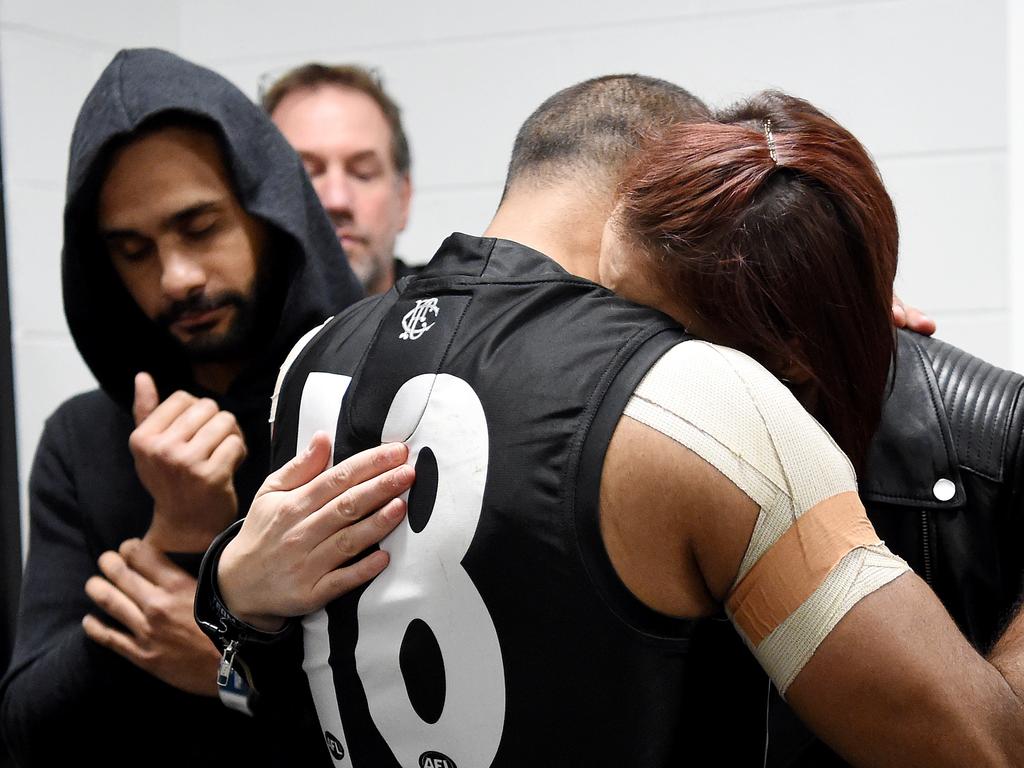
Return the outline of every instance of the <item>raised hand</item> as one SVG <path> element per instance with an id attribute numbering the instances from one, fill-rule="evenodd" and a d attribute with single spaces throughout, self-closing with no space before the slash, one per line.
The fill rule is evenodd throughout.
<path id="1" fill-rule="evenodd" d="M 412 486 L 414 470 L 404 463 L 409 451 L 404 444 L 389 444 L 361 452 L 328 469 L 331 452 L 330 438 L 318 431 L 306 450 L 264 481 L 237 536 L 225 548 L 219 561 L 218 584 L 224 603 L 236 617 L 266 632 L 279 629 L 287 617 L 299 616 L 317 610 L 335 598 L 374 578 L 388 563 L 388 554 L 380 549 L 354 561 L 364 550 L 380 541 L 398 525 L 406 511 L 405 502 L 398 497 Z"/>
<path id="2" fill-rule="evenodd" d="M 177 391 L 160 404 L 153 378 L 147 372 L 136 375 L 133 411 L 136 427 L 128 441 L 141 482 L 154 499 L 153 521 L 143 538 L 159 550 L 181 552 L 200 552 L 205 550 L 215 536 L 234 520 L 237 514 L 237 499 L 232 477 L 247 453 L 244 439 L 233 414 L 220 409 L 213 399 L 200 399 L 184 391 Z"/>
<path id="3" fill-rule="evenodd" d="M 103 576 L 93 576 L 86 582 L 85 591 L 97 606 L 126 628 L 127 632 L 112 628 L 93 615 L 86 615 L 82 621 L 83 629 L 92 640 L 120 655 L 142 669 L 172 686 L 191 693 L 212 696 L 217 694 L 216 680 L 220 654 L 195 623 L 193 613 L 196 581 L 148 543 L 134 538 L 123 542 L 118 552 L 108 551 L 99 556 L 99 565 Z"/>

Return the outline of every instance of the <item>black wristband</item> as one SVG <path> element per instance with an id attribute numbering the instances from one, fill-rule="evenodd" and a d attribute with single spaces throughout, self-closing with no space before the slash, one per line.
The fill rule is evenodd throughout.
<path id="1" fill-rule="evenodd" d="M 204 633 L 224 652 L 231 642 L 236 651 L 241 645 L 253 642 L 267 644 L 276 642 L 286 636 L 296 624 L 296 619 L 288 619 L 283 628 L 275 632 L 266 632 L 251 625 L 234 616 L 225 605 L 219 592 L 217 574 L 220 556 L 227 545 L 239 533 L 243 520 L 238 520 L 222 532 L 212 543 L 203 558 L 199 572 L 194 609 L 195 620 Z"/>

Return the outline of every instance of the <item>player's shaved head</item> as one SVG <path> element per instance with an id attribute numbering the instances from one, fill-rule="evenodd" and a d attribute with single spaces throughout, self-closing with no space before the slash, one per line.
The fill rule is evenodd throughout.
<path id="1" fill-rule="evenodd" d="M 637 151 L 641 137 L 663 125 L 679 122 L 694 122 L 708 120 L 711 112 L 704 103 L 684 89 L 664 80 L 635 74 L 620 74 L 590 79 L 561 90 L 543 102 L 521 127 L 516 137 L 509 166 L 504 194 L 519 184 L 544 185 L 562 180 L 568 175 L 590 178 L 617 174 Z"/>

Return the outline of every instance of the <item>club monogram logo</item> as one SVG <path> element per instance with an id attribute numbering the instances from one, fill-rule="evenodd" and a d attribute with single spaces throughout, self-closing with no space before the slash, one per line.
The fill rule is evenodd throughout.
<path id="1" fill-rule="evenodd" d="M 434 298 L 417 300 L 414 308 L 404 315 L 402 321 L 403 331 L 398 338 L 405 340 L 417 340 L 427 331 L 434 326 L 434 322 L 427 323 L 428 314 L 436 317 L 439 313 L 438 299 Z"/>

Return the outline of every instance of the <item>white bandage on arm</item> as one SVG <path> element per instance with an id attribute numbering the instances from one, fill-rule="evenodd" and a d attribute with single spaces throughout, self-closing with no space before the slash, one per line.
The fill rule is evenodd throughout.
<path id="1" fill-rule="evenodd" d="M 782 694 L 831 630 L 856 602 L 907 570 L 906 564 L 887 550 L 875 534 L 856 495 L 856 481 L 852 466 L 833 441 L 776 379 L 745 354 L 703 342 L 689 340 L 668 351 L 644 377 L 624 413 L 674 440 L 708 461 L 761 508 L 751 539 L 727 600 L 727 614 Z"/>
<path id="2" fill-rule="evenodd" d="M 775 629 L 757 645 L 753 646 L 741 629 L 741 634 L 783 695 L 817 648 L 841 619 L 860 600 L 908 570 L 907 563 L 889 551 L 883 544 L 858 547 L 848 552 L 817 589 Z"/>

